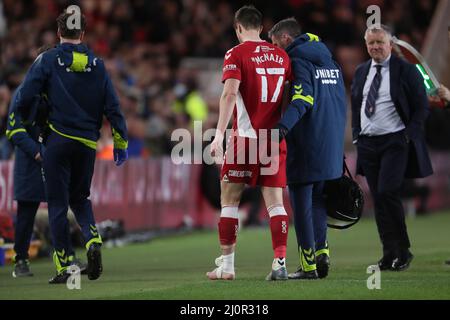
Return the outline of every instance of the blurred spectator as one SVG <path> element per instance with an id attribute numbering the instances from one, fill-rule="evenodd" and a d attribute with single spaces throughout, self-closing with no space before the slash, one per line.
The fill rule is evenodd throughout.
<path id="1" fill-rule="evenodd" d="M 184 114 L 188 116 L 191 122 L 198 121 L 206 121 L 208 114 L 208 108 L 198 89 L 197 81 L 194 78 L 190 77 L 185 84 L 181 83 L 175 87 L 175 94 L 177 97 L 173 107 L 174 112 L 180 114 Z"/>

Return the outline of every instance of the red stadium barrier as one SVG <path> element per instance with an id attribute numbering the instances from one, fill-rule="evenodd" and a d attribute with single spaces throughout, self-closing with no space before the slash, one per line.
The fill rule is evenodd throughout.
<path id="1" fill-rule="evenodd" d="M 126 230 L 142 230 L 176 228 L 188 223 L 196 227 L 208 227 L 215 226 L 217 214 L 201 196 L 199 188 L 200 165 L 174 165 L 170 158 L 147 159 L 132 159 L 120 168 L 115 167 L 114 163 L 109 161 L 97 161 L 91 191 L 91 199 L 97 221 L 112 219 L 123 220 Z M 18 206 L 13 199 L 13 161 L 1 161 L 0 166 L 0 214 L 14 215 Z"/>
<path id="2" fill-rule="evenodd" d="M 169 157 L 155 159 L 133 159 L 129 161 L 121 168 L 116 168 L 113 162 L 105 161 L 97 161 L 91 191 L 91 197 L 97 222 L 109 219 L 122 220 L 127 231 L 176 228 L 188 223 L 195 227 L 211 227 L 215 228 L 218 220 L 218 211 L 212 208 L 200 192 L 200 181 L 201 165 L 174 165 Z M 437 210 L 450 207 L 449 187 L 450 155 L 446 153 L 433 153 L 432 158 L 435 174 L 429 178 L 418 180 L 418 184 L 427 184 L 431 189 L 431 195 L 429 205 L 430 210 Z M 13 161 L 2 161 L 0 165 L 0 215 L 13 215 L 16 211 L 16 204 L 13 200 Z M 368 191 L 367 185 L 364 178 L 358 177 L 367 198 L 365 212 L 370 211 L 372 206 Z M 353 173 L 355 165 L 355 154 L 347 154 L 347 161 Z M 261 218 L 266 216 L 265 208 L 261 210 Z M 288 198 L 285 197 L 286 205 L 289 212 Z"/>

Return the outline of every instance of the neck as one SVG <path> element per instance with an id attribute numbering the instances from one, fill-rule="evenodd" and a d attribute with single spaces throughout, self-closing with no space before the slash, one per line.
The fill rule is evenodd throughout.
<path id="1" fill-rule="evenodd" d="M 61 36 L 60 41 L 61 44 L 66 43 L 73 44 L 77 45 L 82 43 L 81 40 L 82 39 L 67 39 L 62 37 Z"/>
<path id="2" fill-rule="evenodd" d="M 386 58 L 382 60 L 378 59 L 374 59 L 372 60 L 376 62 L 374 63 L 381 64 L 385 62 L 390 59 L 391 55 L 390 53 Z"/>
<path id="3" fill-rule="evenodd" d="M 242 41 L 242 42 L 249 41 L 263 41 L 260 37 L 260 35 L 258 31 L 251 30 L 249 31 L 243 32 L 241 37 Z"/>

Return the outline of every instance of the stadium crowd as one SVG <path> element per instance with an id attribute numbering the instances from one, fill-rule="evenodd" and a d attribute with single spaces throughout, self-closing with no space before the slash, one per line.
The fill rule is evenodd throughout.
<path id="1" fill-rule="evenodd" d="M 176 128 L 191 129 L 193 120 L 202 120 L 207 128 L 214 127 L 218 117 L 218 99 L 206 99 L 199 88 L 197 73 L 182 67 L 181 60 L 186 57 L 222 58 L 226 51 L 236 44 L 233 27 L 233 11 L 249 1 L 177 0 L 121 0 L 84 0 L 76 1 L 54 0 L 2 0 L 0 7 L 0 159 L 9 159 L 12 155 L 12 147 L 5 135 L 9 102 L 15 89 L 19 85 L 41 46 L 55 44 L 57 40 L 55 32 L 55 19 L 64 7 L 74 3 L 81 7 L 88 21 L 87 43 L 97 55 L 103 57 L 118 93 L 129 128 L 130 157 L 146 157 L 170 154 L 171 147 L 170 134 Z M 377 0 L 281 0 L 277 1 L 255 1 L 255 5 L 264 13 L 264 36 L 267 40 L 267 31 L 279 20 L 286 17 L 286 11 L 297 18 L 305 31 L 319 35 L 333 52 L 343 69 L 347 87 L 351 82 L 355 67 L 367 58 L 362 36 L 366 27 L 366 8 L 373 3 L 381 7 L 382 22 L 392 26 L 397 36 L 420 48 L 436 5 L 436 0 L 391 1 Z M 98 157 L 104 159 L 112 159 L 112 141 L 106 125 L 99 144 Z"/>

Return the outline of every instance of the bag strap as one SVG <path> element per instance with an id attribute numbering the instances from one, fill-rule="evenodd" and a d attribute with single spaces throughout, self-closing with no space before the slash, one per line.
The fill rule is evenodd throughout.
<path id="1" fill-rule="evenodd" d="M 351 179 L 352 180 L 354 181 L 354 179 L 346 163 L 346 158 L 344 154 L 343 165 L 343 175 L 347 174 Z"/>

